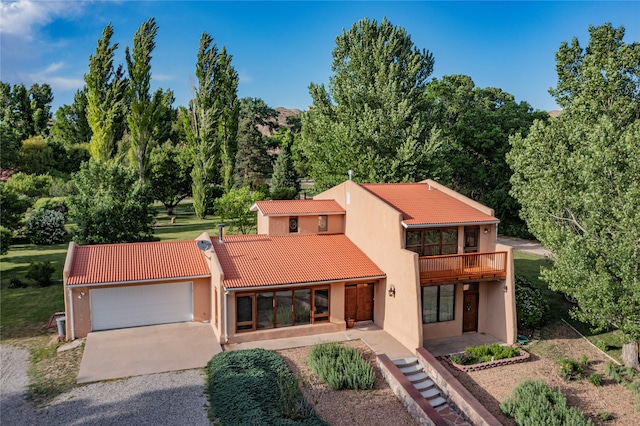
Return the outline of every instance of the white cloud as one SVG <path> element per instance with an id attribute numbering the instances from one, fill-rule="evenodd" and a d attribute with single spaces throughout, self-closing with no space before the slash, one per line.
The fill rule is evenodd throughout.
<path id="1" fill-rule="evenodd" d="M 45 69 L 44 73 L 50 73 L 54 72 L 58 70 L 64 66 L 64 63 L 62 62 L 55 62 L 50 65 Z"/>
<path id="2" fill-rule="evenodd" d="M 71 16 L 77 13 L 80 9 L 84 7 L 84 2 L 70 1 L 43 1 L 27 0 L 7 1 L 3 0 L 0 4 L 0 15 L 3 17 L 0 20 L 0 33 L 20 35 L 32 38 L 33 26 L 42 26 L 47 24 L 57 17 Z"/>
<path id="3" fill-rule="evenodd" d="M 51 64 L 45 69 L 42 71 L 28 74 L 28 80 L 37 83 L 46 83 L 50 85 L 54 91 L 59 90 L 75 90 L 83 87 L 84 83 L 83 78 L 75 78 L 67 76 L 52 75 L 56 72 L 65 68 L 65 62 L 56 62 Z"/>

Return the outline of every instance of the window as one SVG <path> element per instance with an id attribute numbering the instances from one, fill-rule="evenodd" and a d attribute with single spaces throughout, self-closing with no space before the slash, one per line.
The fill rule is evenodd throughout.
<path id="1" fill-rule="evenodd" d="M 412 230 L 407 230 L 406 235 L 406 249 L 417 253 L 421 256 L 433 256 L 451 254 L 456 254 L 458 250 L 458 228 L 436 228 L 434 229 Z"/>
<path id="2" fill-rule="evenodd" d="M 292 233 L 297 233 L 298 231 L 298 217 L 290 217 L 289 220 L 289 232 Z"/>
<path id="3" fill-rule="evenodd" d="M 424 324 L 431 323 L 449 321 L 454 320 L 455 294 L 455 284 L 435 286 L 428 286 L 422 287 L 422 315 Z"/>
<path id="4" fill-rule="evenodd" d="M 319 215 L 318 218 L 318 232 L 327 232 L 328 227 L 327 222 L 328 224 L 328 219 L 327 215 Z"/>
<path id="5" fill-rule="evenodd" d="M 329 321 L 329 288 L 301 288 L 289 290 L 269 291 L 240 294 L 236 296 L 236 331 L 243 331 L 262 330 L 310 324 Z"/>

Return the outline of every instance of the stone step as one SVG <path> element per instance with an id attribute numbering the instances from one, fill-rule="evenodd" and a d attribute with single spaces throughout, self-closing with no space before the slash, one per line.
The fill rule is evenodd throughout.
<path id="1" fill-rule="evenodd" d="M 429 402 L 431 406 L 437 410 L 439 409 L 443 409 L 446 407 L 448 407 L 447 402 L 443 397 L 439 396 L 432 399 L 428 399 L 427 401 Z"/>
<path id="2" fill-rule="evenodd" d="M 428 379 L 429 378 L 427 374 L 422 371 L 416 373 L 415 374 L 405 375 L 410 382 L 415 385 L 416 383 L 421 382 Z"/>
<path id="3" fill-rule="evenodd" d="M 440 392 L 439 391 L 436 387 L 433 387 L 426 390 L 424 390 L 420 392 L 423 397 L 428 400 L 431 399 L 435 398 L 436 396 L 440 396 Z"/>
<path id="4" fill-rule="evenodd" d="M 402 373 L 406 375 L 411 374 L 413 374 L 423 370 L 422 366 L 419 364 L 415 364 L 411 365 L 402 367 L 399 368 Z"/>
<path id="5" fill-rule="evenodd" d="M 414 384 L 414 387 L 419 391 L 424 391 L 428 389 L 433 388 L 435 387 L 435 383 L 430 379 L 428 379 Z"/>
<path id="6" fill-rule="evenodd" d="M 417 364 L 417 358 L 415 357 L 409 357 L 407 358 L 403 358 L 394 360 L 392 361 L 398 368 L 405 367 L 411 365 Z"/>

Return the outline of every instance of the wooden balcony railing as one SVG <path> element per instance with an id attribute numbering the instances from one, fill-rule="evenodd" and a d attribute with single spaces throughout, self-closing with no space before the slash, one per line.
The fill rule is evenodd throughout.
<path id="1" fill-rule="evenodd" d="M 502 279 L 506 277 L 507 257 L 507 252 L 491 252 L 487 253 L 471 253 L 450 255 L 419 257 L 420 277 L 421 283 L 443 282 L 454 281 L 470 281 L 492 279 Z"/>

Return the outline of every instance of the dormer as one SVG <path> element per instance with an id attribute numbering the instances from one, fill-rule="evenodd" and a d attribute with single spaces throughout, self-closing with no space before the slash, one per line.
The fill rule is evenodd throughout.
<path id="1" fill-rule="evenodd" d="M 273 236 L 282 235 L 309 234 L 335 234 L 344 233 L 344 223 L 345 211 L 335 200 L 267 200 L 255 202 L 250 211 L 257 211 L 257 227 L 258 234 L 265 234 Z"/>

